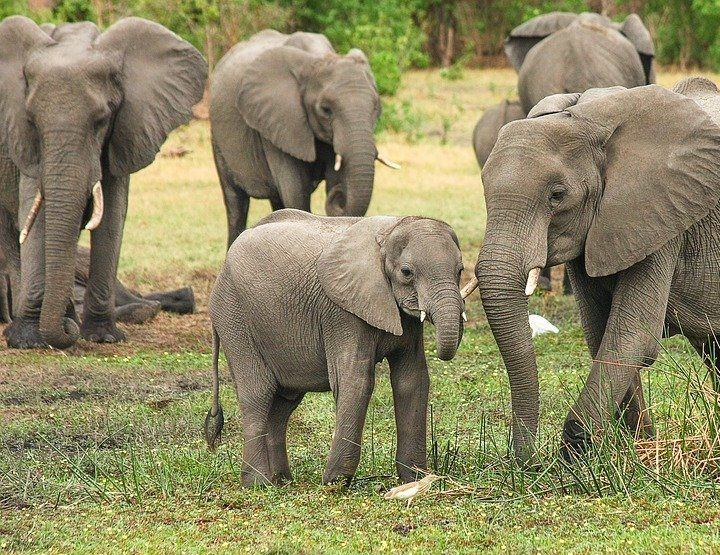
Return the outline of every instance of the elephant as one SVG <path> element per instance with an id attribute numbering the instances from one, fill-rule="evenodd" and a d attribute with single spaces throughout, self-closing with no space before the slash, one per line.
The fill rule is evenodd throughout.
<path id="1" fill-rule="evenodd" d="M 537 105 L 525 119 L 505 125 L 483 170 L 488 226 L 476 267 L 476 277 L 487 318 L 507 369 L 511 389 L 513 444 L 516 459 L 534 465 L 536 458 L 534 442 L 538 427 L 539 397 L 537 366 L 527 319 L 527 295 L 531 294 L 541 267 L 566 263 L 592 361 L 590 373 L 564 424 L 561 453 L 571 460 L 591 446 L 593 434 L 618 415 L 629 429 L 646 438 L 655 432 L 643 397 L 640 370 L 656 361 L 661 334 L 684 334 L 716 373 L 714 354 L 719 346 L 714 331 L 720 328 L 720 118 L 720 94 L 713 82 L 697 77 L 679 83 L 672 91 L 653 85 L 629 89 L 617 87 L 550 96 Z"/>
<path id="2" fill-rule="evenodd" d="M 265 30 L 236 45 L 220 60 L 211 78 L 209 110 L 214 158 L 223 193 L 228 222 L 228 248 L 246 227 L 250 197 L 269 199 L 273 210 L 290 207 L 310 212 L 310 196 L 323 179 L 327 188 L 326 211 L 328 215 L 361 216 L 366 213 L 372 195 L 375 159 L 393 167 L 399 167 L 378 155 L 373 136 L 374 128 L 381 111 L 380 99 L 367 58 L 359 49 L 351 49 L 346 56 L 338 56 L 324 35 L 300 32 L 287 35 L 271 30 Z"/>
<path id="3" fill-rule="evenodd" d="M 591 88 L 622 86 L 629 88 L 654 83 L 655 78 L 653 66 L 654 50 L 651 36 L 637 14 L 630 14 L 623 23 L 616 23 L 604 16 L 593 13 L 578 14 L 562 12 L 552 12 L 532 19 L 513 29 L 505 43 L 506 55 L 518 73 L 518 91 L 523 110 L 527 113 L 542 99 L 553 94 L 583 92 Z"/>
<path id="4" fill-rule="evenodd" d="M 20 295 L 13 299 L 15 317 L 4 333 L 9 347 L 36 348 L 48 345 L 60 349 L 72 346 L 79 337 L 98 342 L 117 342 L 126 336 L 116 327 L 114 294 L 118 260 L 127 205 L 130 175 L 150 164 L 170 131 L 191 119 L 191 107 L 202 98 L 208 66 L 196 48 L 159 24 L 135 17 L 123 18 L 102 32 L 90 22 L 40 27 L 28 18 L 14 15 L 0 22 L 0 221 L 0 244 L 9 260 L 10 278 Z M 77 241 L 82 227 L 91 231 L 90 265 L 81 327 L 77 322 L 71 306 Z"/>
<path id="5" fill-rule="evenodd" d="M 416 471 L 426 466 L 426 418 L 429 378 L 423 343 L 423 322 L 426 318 L 435 325 L 439 359 L 452 360 L 462 339 L 465 314 L 459 287 L 462 259 L 457 237 L 449 224 L 429 218 L 377 216 L 364 218 L 316 216 L 302 211 L 285 209 L 270 214 L 235 240 L 210 294 L 209 309 L 213 330 L 213 405 L 206 418 L 205 437 L 213 449 L 222 428 L 223 416 L 218 397 L 218 352 L 222 343 L 241 408 L 244 433 L 243 484 L 247 486 L 279 482 L 292 479 L 286 451 L 286 432 L 289 417 L 308 391 L 332 391 L 336 405 L 336 425 L 329 459 L 323 475 L 323 483 L 349 482 L 359 465 L 362 430 L 374 384 L 374 366 L 385 358 L 389 361 L 397 428 L 397 470 L 402 481 L 416 480 Z"/>
<path id="6" fill-rule="evenodd" d="M 472 142 L 478 163 L 482 167 L 485 163 L 497 139 L 498 134 L 501 128 L 507 123 L 526 117 L 526 113 L 523 109 L 518 101 L 512 101 L 504 100 L 499 104 L 486 109 L 477 123 L 473 131 Z"/>
<path id="7" fill-rule="evenodd" d="M 119 279 L 115 281 L 115 320 L 122 323 L 139 324 L 149 321 L 157 315 L 160 310 L 181 314 L 194 313 L 195 305 L 194 294 L 191 287 L 184 287 L 173 291 L 153 293 L 144 296 L 127 288 Z M 72 300 L 76 314 L 82 312 L 89 275 L 90 261 L 90 251 L 87 247 L 78 246 L 75 260 L 76 264 L 75 269 L 74 288 Z M 10 323 L 12 319 L 12 303 L 13 293 L 2 249 L 0 247 L 0 323 Z"/>

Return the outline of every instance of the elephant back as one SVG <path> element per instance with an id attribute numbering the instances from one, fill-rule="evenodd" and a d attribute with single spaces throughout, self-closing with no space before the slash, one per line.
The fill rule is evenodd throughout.
<path id="1" fill-rule="evenodd" d="M 528 53 L 519 73 L 518 90 L 523 109 L 528 112 L 541 100 L 549 95 L 571 92 L 583 92 L 591 88 L 602 88 L 620 85 L 629 88 L 646 85 L 646 78 L 642 63 L 632 43 L 616 30 L 594 19 L 580 18 L 571 25 L 553 34 L 533 47 Z"/>

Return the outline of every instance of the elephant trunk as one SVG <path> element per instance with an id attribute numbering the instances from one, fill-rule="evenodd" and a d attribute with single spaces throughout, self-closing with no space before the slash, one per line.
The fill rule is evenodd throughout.
<path id="1" fill-rule="evenodd" d="M 364 216 L 368 209 L 372 194 L 374 179 L 376 151 L 372 125 L 365 116 L 360 118 L 347 118 L 342 127 L 348 131 L 340 134 L 336 138 L 334 148 L 336 152 L 342 156 L 341 168 L 344 186 L 343 195 L 338 191 L 329 201 L 331 205 L 331 211 L 336 214 L 340 213 L 346 216 Z"/>
<path id="2" fill-rule="evenodd" d="M 45 287 L 41 311 L 39 329 L 44 340 L 53 347 L 63 349 L 72 346 L 80 336 L 76 322 L 66 316 L 66 311 L 70 303 L 74 281 L 76 248 L 84 211 L 88 200 L 87 171 L 84 176 L 80 167 L 62 163 L 49 162 L 45 155 L 41 178 L 44 190 L 45 204 Z M 67 151 L 69 145 L 63 145 L 63 150 Z"/>
<path id="3" fill-rule="evenodd" d="M 435 294 L 431 305 L 430 314 L 436 329 L 437 354 L 440 359 L 446 361 L 454 358 L 462 338 L 464 326 L 462 316 L 464 309 L 464 304 L 457 288 L 453 282 L 444 286 L 439 287 Z"/>
<path id="4" fill-rule="evenodd" d="M 526 266 L 525 258 L 513 241 L 499 241 L 487 236 L 478 260 L 476 272 L 483 304 L 490 327 L 498 346 L 507 370 L 511 392 L 513 444 L 516 459 L 523 464 L 531 463 L 535 454 L 535 438 L 537 433 L 539 417 L 539 388 L 536 361 L 528 318 L 528 304 L 525 292 L 529 270 Z"/>

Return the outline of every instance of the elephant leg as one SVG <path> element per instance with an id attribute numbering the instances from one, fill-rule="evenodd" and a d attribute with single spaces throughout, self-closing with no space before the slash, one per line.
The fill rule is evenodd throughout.
<path id="1" fill-rule="evenodd" d="M 104 213 L 101 223 L 91 234 L 90 267 L 84 302 L 84 311 L 81 329 L 82 337 L 88 340 L 101 343 L 113 343 L 125 340 L 125 334 L 116 327 L 115 304 L 115 285 L 117 278 L 117 271 L 128 199 L 129 177 L 117 177 L 111 176 L 103 179 L 102 185 L 104 197 Z"/>
<path id="2" fill-rule="evenodd" d="M 330 454 L 323 476 L 323 484 L 342 482 L 348 485 L 355 473 L 360 461 L 362 434 L 368 406 L 374 386 L 374 357 L 358 358 L 355 352 L 340 357 L 330 364 L 330 382 L 336 405 L 336 422 Z M 353 343 L 352 339 L 347 338 L 348 343 Z"/>
<path id="3" fill-rule="evenodd" d="M 39 322 L 45 282 L 45 266 L 44 247 L 45 227 L 44 206 L 41 206 L 31 230 L 20 249 L 20 273 L 22 280 L 17 301 L 19 308 L 13 321 L 4 331 L 8 347 L 15 348 L 44 348 L 48 345 L 43 339 L 39 330 Z M 36 180 L 23 176 L 20 181 L 19 215 L 17 220 L 24 222 L 33 204 L 38 188 Z"/>
<path id="4" fill-rule="evenodd" d="M 269 417 L 268 451 L 272 482 L 279 483 L 293 480 L 288 460 L 286 443 L 288 422 L 292 413 L 298 406 L 304 397 L 304 393 L 290 392 L 278 392 L 274 397 Z"/>
<path id="5" fill-rule="evenodd" d="M 623 411 L 623 404 L 631 390 L 637 399 L 639 414 L 646 413 L 637 380 L 639 371 L 655 362 L 659 349 L 659 341 L 662 336 L 675 259 L 672 252 L 663 255 L 653 254 L 624 272 L 618 277 L 612 296 L 612 302 L 601 344 L 592 364 L 592 368 L 581 394 L 566 418 L 563 433 L 563 456 L 569 459 L 589 447 L 592 426 L 600 431 L 610 417 Z M 573 284 L 577 295 L 582 282 L 574 275 Z"/>
<path id="6" fill-rule="evenodd" d="M 264 148 L 270 170 L 280 196 L 283 207 L 302 210 L 310 213 L 310 196 L 314 189 L 313 185 L 314 181 L 310 172 L 308 163 L 296 159 L 281 151 L 267 141 L 263 141 Z"/>
<path id="7" fill-rule="evenodd" d="M 227 248 L 229 249 L 232 244 L 239 235 L 246 229 L 250 198 L 234 179 L 221 154 L 213 142 L 213 153 L 217 171 L 221 186 L 225 206 L 228 226 L 228 237 Z"/>
<path id="8" fill-rule="evenodd" d="M 9 287 L 9 275 L 0 272 L 0 323 L 9 323 L 11 320 L 11 311 L 10 309 L 11 303 Z"/>
<path id="9" fill-rule="evenodd" d="M 720 394 L 720 368 L 718 365 L 718 356 L 720 356 L 720 340 L 714 335 L 710 335 L 705 338 L 697 339 L 691 339 L 691 343 L 698 353 L 709 370 L 712 383 L 715 392 Z"/>
<path id="10" fill-rule="evenodd" d="M 282 201 L 278 198 L 269 198 L 270 201 L 273 212 L 274 211 L 280 210 L 285 208 Z"/>
<path id="11" fill-rule="evenodd" d="M 251 341 L 239 335 L 234 335 L 232 341 L 222 341 L 229 369 L 236 391 L 240 406 L 243 436 L 242 484 L 247 487 L 271 484 L 272 475 L 268 445 L 268 439 L 270 432 L 270 418 L 272 406 L 278 390 L 278 385 L 271 370 L 266 366 L 260 354 L 256 352 Z"/>
<path id="12" fill-rule="evenodd" d="M 429 384 L 429 377 L 421 335 L 416 340 L 415 348 L 388 356 L 390 368 L 390 376 L 393 395 L 397 435 L 396 469 L 402 482 L 409 482 L 417 479 L 418 469 L 422 470 L 426 468 L 426 427 Z"/>
<path id="13" fill-rule="evenodd" d="M 195 308 L 195 301 L 193 289 L 190 287 L 184 287 L 179 289 L 170 291 L 146 294 L 143 298 L 148 301 L 155 301 L 159 302 L 162 310 L 179 314 L 190 314 L 194 312 Z"/>
<path id="14" fill-rule="evenodd" d="M 655 432 L 650 412 L 646 404 L 643 390 L 641 372 L 636 372 L 632 380 L 630 387 L 627 392 L 620 405 L 620 410 L 625 427 L 639 439 L 649 439 L 655 437 Z"/>

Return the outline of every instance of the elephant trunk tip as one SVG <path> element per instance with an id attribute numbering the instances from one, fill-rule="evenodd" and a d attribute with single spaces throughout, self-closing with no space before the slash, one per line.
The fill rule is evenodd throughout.
<path id="1" fill-rule="evenodd" d="M 47 322 L 45 318 L 41 317 L 40 326 L 40 333 L 43 339 L 52 347 L 58 349 L 65 349 L 70 347 L 76 343 L 80 336 L 78 325 L 71 318 L 63 317 L 60 325 L 55 325 L 51 323 Z"/>

